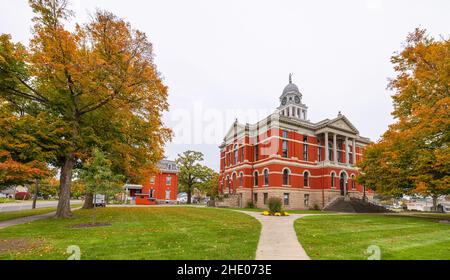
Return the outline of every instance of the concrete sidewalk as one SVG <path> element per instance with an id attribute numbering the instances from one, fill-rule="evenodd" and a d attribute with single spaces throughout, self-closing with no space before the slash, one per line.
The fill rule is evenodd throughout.
<path id="1" fill-rule="evenodd" d="M 261 222 L 262 228 L 259 242 L 256 254 L 256 260 L 311 260 L 299 242 L 294 227 L 294 221 L 300 218 L 312 215 L 306 214 L 292 214 L 289 216 L 284 217 L 264 216 L 259 212 L 239 211 L 255 218 Z"/>
<path id="2" fill-rule="evenodd" d="M 4 228 L 10 227 L 13 226 L 32 222 L 38 220 L 49 218 L 53 218 L 55 216 L 56 212 L 55 210 L 54 212 L 46 213 L 45 214 L 29 216 L 10 220 L 2 221 L 0 223 L 0 230 Z M 81 209 L 81 207 L 76 207 L 78 208 L 72 208 L 71 210 L 72 212 Z"/>
<path id="3" fill-rule="evenodd" d="M 52 212 L 50 213 L 49 213 L 38 215 L 31 216 L 14 219 L 0 222 L 0 229 L 1 229 L 12 226 L 23 224 L 47 218 L 49 218 L 53 217 L 56 213 L 57 212 Z"/>

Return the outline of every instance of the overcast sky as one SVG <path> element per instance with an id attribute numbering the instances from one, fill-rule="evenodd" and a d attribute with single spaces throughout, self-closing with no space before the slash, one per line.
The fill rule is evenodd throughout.
<path id="1" fill-rule="evenodd" d="M 337 1 L 229 1 L 201 1 L 77 0 L 72 2 L 72 8 L 76 13 L 76 22 L 87 22 L 89 13 L 98 8 L 108 10 L 129 21 L 134 28 L 146 32 L 154 46 L 155 61 L 169 89 L 170 112 L 165 114 L 164 119 L 167 126 L 174 128 L 175 136 L 173 143 L 167 145 L 166 154 L 170 159 L 190 148 L 205 153 L 205 163 L 217 171 L 219 164 L 219 151 L 218 146 L 236 117 L 241 122 L 254 123 L 279 107 L 279 97 L 288 82 L 288 73 L 294 73 L 293 82 L 297 84 L 303 95 L 303 101 L 309 108 L 309 117 L 314 123 L 326 118 L 334 118 L 340 110 L 359 130 L 361 135 L 376 141 L 393 121 L 390 114 L 392 110 L 391 93 L 386 89 L 388 78 L 395 76 L 389 59 L 393 53 L 400 50 L 407 34 L 417 27 L 426 28 L 432 36 L 450 36 L 450 0 L 415 1 L 409 0 L 397 1 L 371 0 Z M 0 0 L 0 33 L 10 33 L 15 41 L 29 42 L 32 12 L 25 0 Z"/>

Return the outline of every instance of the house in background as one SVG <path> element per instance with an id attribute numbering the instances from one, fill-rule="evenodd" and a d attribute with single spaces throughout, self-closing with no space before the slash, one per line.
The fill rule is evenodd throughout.
<path id="1" fill-rule="evenodd" d="M 128 184 L 124 186 L 125 189 L 131 199 L 131 204 L 142 205 L 169 204 L 177 204 L 178 184 L 178 170 L 175 161 L 163 160 L 158 163 L 159 172 L 155 174 L 151 174 L 145 178 L 143 185 L 132 185 Z"/>

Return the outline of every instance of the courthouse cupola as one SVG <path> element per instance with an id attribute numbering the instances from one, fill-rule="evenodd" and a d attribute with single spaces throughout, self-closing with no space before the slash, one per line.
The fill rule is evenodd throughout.
<path id="1" fill-rule="evenodd" d="M 281 105 L 278 108 L 281 115 L 285 116 L 299 119 L 303 120 L 307 120 L 307 106 L 302 103 L 302 95 L 299 90 L 297 86 L 292 81 L 292 74 L 289 74 L 289 84 L 285 87 L 281 96 L 280 97 L 280 101 Z"/>

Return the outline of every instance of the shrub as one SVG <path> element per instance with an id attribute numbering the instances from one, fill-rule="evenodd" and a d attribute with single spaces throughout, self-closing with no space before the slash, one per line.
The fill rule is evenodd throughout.
<path id="1" fill-rule="evenodd" d="M 253 202 L 254 201 L 249 200 L 247 203 L 247 207 L 245 207 L 251 209 L 255 208 L 255 206 Z"/>
<path id="2" fill-rule="evenodd" d="M 268 207 L 271 213 L 272 214 L 283 211 L 282 210 L 282 202 L 281 198 L 275 197 L 270 197 L 268 201 Z"/>
<path id="3" fill-rule="evenodd" d="M 314 204 L 314 208 L 313 206 L 312 210 L 321 210 L 319 205 L 318 204 Z"/>
<path id="4" fill-rule="evenodd" d="M 26 200 L 30 199 L 30 194 L 26 192 L 17 192 L 15 195 L 15 199 L 18 200 Z"/>

